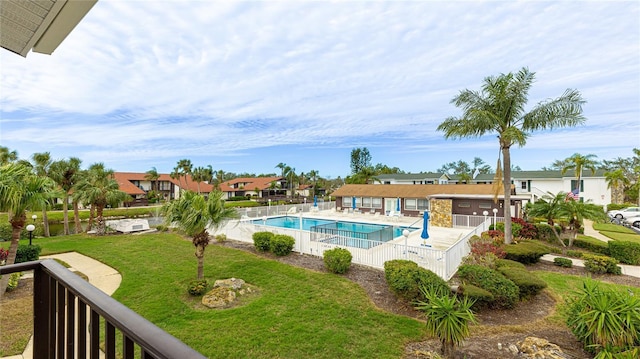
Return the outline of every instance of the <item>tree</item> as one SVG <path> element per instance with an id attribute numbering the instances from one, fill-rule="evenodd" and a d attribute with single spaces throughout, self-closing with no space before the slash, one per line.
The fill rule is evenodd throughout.
<path id="1" fill-rule="evenodd" d="M 284 163 L 280 162 L 281 163 L 277 163 L 279 164 L 274 167 L 277 168 L 281 169 L 281 177 L 285 178 L 285 168 L 288 166 Z"/>
<path id="2" fill-rule="evenodd" d="M 583 225 L 584 219 L 598 220 L 602 220 L 606 215 L 600 206 L 591 203 L 587 203 L 569 198 L 567 192 L 560 192 L 555 195 L 549 192 L 531 205 L 526 214 L 531 217 L 542 217 L 546 219 L 559 243 L 566 248 L 571 247 L 580 229 Z M 567 227 L 571 232 L 568 246 L 564 243 L 556 229 L 555 224 Z"/>
<path id="3" fill-rule="evenodd" d="M 55 189 L 55 183 L 48 177 L 37 176 L 27 167 L 22 164 L 10 162 L 0 166 L 0 212 L 8 212 L 8 218 L 12 228 L 11 242 L 8 256 L 6 260 L 6 264 L 14 264 L 16 256 L 21 232 L 25 225 L 27 210 L 39 210 L 46 207 Z M 1 300 L 7 287 L 10 275 L 5 275 L 0 280 L 0 300 Z"/>
<path id="4" fill-rule="evenodd" d="M 187 235 L 190 236 L 195 247 L 195 255 L 198 262 L 197 275 L 197 279 L 204 279 L 204 274 L 203 270 L 204 262 L 204 255 L 206 247 L 209 243 L 209 234 L 207 230 L 210 228 L 216 230 L 229 219 L 237 218 L 237 212 L 232 208 L 225 207 L 225 203 L 222 191 L 213 191 L 206 200 L 203 195 L 191 191 L 187 191 L 178 199 L 167 203 L 163 206 L 162 211 L 165 216 L 166 225 L 175 225 Z"/>
<path id="5" fill-rule="evenodd" d="M 612 203 L 620 204 L 624 203 L 624 187 L 630 183 L 629 178 L 625 177 L 624 173 L 622 169 L 617 169 L 613 171 L 608 171 L 604 173 L 607 184 L 607 188 L 611 189 L 612 195 Z"/>
<path id="6" fill-rule="evenodd" d="M 200 183 L 205 182 L 207 179 L 207 169 L 204 167 L 197 167 L 193 169 L 192 174 L 192 180 L 196 182 L 197 186 L 197 192 L 201 194 L 200 187 Z"/>
<path id="7" fill-rule="evenodd" d="M 514 144 L 521 147 L 525 145 L 527 137 L 534 131 L 570 126 L 574 126 L 584 123 L 585 119 L 582 115 L 582 106 L 585 102 L 577 90 L 568 89 L 558 98 L 539 103 L 528 112 L 524 112 L 529 90 L 534 80 L 535 73 L 530 72 L 526 67 L 515 74 L 511 73 L 485 78 L 481 92 L 465 89 L 450 101 L 457 107 L 463 109 L 463 115 L 459 117 L 449 117 L 436 128 L 444 133 L 445 138 L 457 138 L 478 137 L 488 134 L 497 134 L 503 161 L 504 174 L 503 179 L 504 193 L 505 243 L 510 244 L 512 240 L 511 225 L 511 164 L 510 149 Z"/>
<path id="8" fill-rule="evenodd" d="M 319 174 L 319 171 L 315 170 L 310 170 L 308 173 L 308 175 L 313 185 L 313 191 L 312 195 L 316 195 L 317 193 L 317 186 Z"/>
<path id="9" fill-rule="evenodd" d="M 59 160 L 52 163 L 50 167 L 50 177 L 56 182 L 63 192 L 63 216 L 64 234 L 68 236 L 69 232 L 68 204 L 72 189 L 79 180 L 79 178 L 81 159 L 72 156 L 69 160 Z M 76 221 L 76 233 L 79 233 L 78 227 L 79 225 L 79 218 Z M 77 206 L 77 201 L 74 201 L 74 218 L 76 213 L 75 209 Z"/>
<path id="10" fill-rule="evenodd" d="M 598 162 L 593 159 L 597 156 L 593 155 L 594 154 L 583 155 L 576 153 L 563 161 L 563 165 L 560 172 L 564 175 L 568 170 L 574 170 L 576 179 L 576 187 L 571 189 L 578 189 L 579 192 L 581 187 L 580 185 L 582 174 L 583 169 L 587 169 L 591 170 L 592 174 L 595 174 Z"/>
<path id="11" fill-rule="evenodd" d="M 151 189 L 155 191 L 159 190 L 158 189 L 158 185 L 157 182 L 160 177 L 160 175 L 157 170 L 156 167 L 152 167 L 151 169 L 146 172 L 144 178 L 149 181 L 151 182 Z"/>
<path id="12" fill-rule="evenodd" d="M 378 176 L 373 167 L 364 167 L 359 172 L 347 177 L 346 183 L 353 184 L 369 184 L 375 182 L 381 182 L 379 178 L 375 177 Z"/>
<path id="13" fill-rule="evenodd" d="M 52 162 L 51 157 L 49 152 L 45 152 L 41 153 L 35 153 L 32 155 L 32 159 L 34 162 L 34 168 L 36 175 L 49 178 L 50 169 Z M 50 237 L 50 232 L 47 213 L 48 206 L 42 207 L 42 215 L 44 235 L 46 237 Z"/>
<path id="14" fill-rule="evenodd" d="M 95 206 L 97 223 L 96 230 L 96 235 L 104 235 L 106 231 L 105 221 L 103 215 L 104 208 L 108 205 L 115 206 L 131 198 L 127 194 L 119 189 L 118 183 L 113 177 L 114 171 L 110 169 L 105 169 L 104 163 L 95 163 L 89 167 L 87 174 L 77 185 L 75 189 L 83 193 L 83 198 L 86 198 L 88 202 Z"/>
<path id="15" fill-rule="evenodd" d="M 179 170 L 181 176 L 184 177 L 185 181 L 185 189 L 189 188 L 188 187 L 188 176 L 192 174 L 193 166 L 190 160 L 188 159 L 182 159 L 178 161 L 177 166 Z"/>
<path id="16" fill-rule="evenodd" d="M 638 201 L 640 206 L 640 149 L 634 148 L 633 150 L 634 156 L 627 158 L 621 158 L 619 157 L 610 161 L 604 159 L 602 166 L 605 170 L 610 171 L 621 170 L 628 181 L 623 184 L 624 199 L 623 202 L 632 201 Z"/>
<path id="17" fill-rule="evenodd" d="M 18 159 L 18 155 L 17 151 L 13 150 L 13 151 L 9 150 L 9 148 L 2 146 L 0 146 L 0 165 L 8 164 L 9 163 L 14 162 Z"/>
<path id="18" fill-rule="evenodd" d="M 363 169 L 372 167 L 371 162 L 372 158 L 367 147 L 361 148 L 356 148 L 351 151 L 351 173 L 356 174 L 362 171 Z"/>

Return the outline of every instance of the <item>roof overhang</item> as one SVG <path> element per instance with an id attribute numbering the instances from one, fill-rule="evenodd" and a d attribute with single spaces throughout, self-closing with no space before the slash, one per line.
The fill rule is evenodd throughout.
<path id="1" fill-rule="evenodd" d="M 95 4 L 98 0 L 46 0 L 36 1 L 14 0 L 1 0 L 0 5 L 0 46 L 25 58 L 30 51 L 51 55 Z"/>
<path id="2" fill-rule="evenodd" d="M 455 199 L 493 199 L 494 197 L 493 195 L 471 194 L 466 195 L 464 194 L 433 194 L 426 197 L 428 199 L 436 198 Z M 525 195 L 510 195 L 511 200 L 530 200 L 532 197 Z M 498 199 L 504 199 L 504 195 L 498 195 Z"/>

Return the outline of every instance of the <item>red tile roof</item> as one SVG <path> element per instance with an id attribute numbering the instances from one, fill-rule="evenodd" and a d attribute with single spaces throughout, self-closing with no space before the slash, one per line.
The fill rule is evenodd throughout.
<path id="1" fill-rule="evenodd" d="M 133 184 L 131 181 L 150 181 L 145 178 L 146 173 L 120 172 L 115 172 L 114 177 L 118 182 L 121 190 L 131 195 L 138 194 L 145 194 L 145 192 Z M 198 186 L 201 193 L 210 193 L 213 189 L 213 185 L 202 182 L 198 184 L 194 181 L 190 175 L 186 175 L 185 177 L 181 177 L 180 180 L 171 178 L 169 174 L 160 174 L 158 181 L 167 181 L 172 183 L 182 189 L 198 192 Z"/>

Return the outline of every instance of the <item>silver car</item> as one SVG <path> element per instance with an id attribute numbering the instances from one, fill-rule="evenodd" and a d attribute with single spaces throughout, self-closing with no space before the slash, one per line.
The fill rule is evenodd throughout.
<path id="1" fill-rule="evenodd" d="M 640 214 L 636 215 L 638 216 L 628 217 L 624 219 L 624 223 L 630 226 L 637 227 L 635 228 L 640 228 Z"/>
<path id="2" fill-rule="evenodd" d="M 628 207 L 623 209 L 617 210 L 613 210 L 606 213 L 612 218 L 615 218 L 620 220 L 625 218 L 634 217 L 640 216 L 640 207 Z"/>

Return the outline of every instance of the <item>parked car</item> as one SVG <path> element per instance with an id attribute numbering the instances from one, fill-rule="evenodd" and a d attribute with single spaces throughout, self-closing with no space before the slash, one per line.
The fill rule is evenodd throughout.
<path id="1" fill-rule="evenodd" d="M 624 221 L 626 224 L 637 228 L 640 228 L 640 214 L 636 215 L 638 216 L 629 217 L 625 218 Z"/>
<path id="2" fill-rule="evenodd" d="M 630 217 L 633 217 L 640 216 L 640 207 L 628 207 L 623 209 L 617 210 L 608 211 L 607 213 L 611 218 L 622 219 Z"/>

